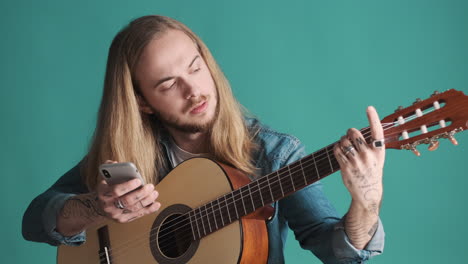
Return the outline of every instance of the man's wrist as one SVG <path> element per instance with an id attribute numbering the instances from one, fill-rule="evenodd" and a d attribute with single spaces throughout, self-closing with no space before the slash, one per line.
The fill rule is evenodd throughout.
<path id="1" fill-rule="evenodd" d="M 89 193 L 71 197 L 67 200 L 57 216 L 57 226 L 56 231 L 65 236 L 70 236 L 75 235 L 81 232 L 91 225 L 102 222 L 106 219 L 105 214 L 98 203 L 97 195 L 94 193 Z"/>

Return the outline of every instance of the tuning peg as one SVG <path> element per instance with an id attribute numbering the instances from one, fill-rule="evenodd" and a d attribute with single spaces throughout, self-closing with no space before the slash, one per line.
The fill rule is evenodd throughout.
<path id="1" fill-rule="evenodd" d="M 458 142 L 453 135 L 450 135 L 448 138 L 453 145 L 458 145 Z"/>
<path id="2" fill-rule="evenodd" d="M 436 90 L 435 90 L 433 94 L 430 96 L 432 97 L 437 95 L 441 93 L 440 92 Z"/>
<path id="3" fill-rule="evenodd" d="M 418 98 L 417 98 L 413 104 L 413 105 L 422 101 L 422 99 Z"/>
<path id="4" fill-rule="evenodd" d="M 397 112 L 403 110 L 404 107 L 402 106 L 398 106 L 398 108 L 394 111 Z"/>
<path id="5" fill-rule="evenodd" d="M 419 151 L 417 150 L 415 146 L 412 146 L 410 149 L 415 155 L 419 157 L 421 155 Z"/>
<path id="6" fill-rule="evenodd" d="M 440 142 L 436 140 L 431 140 L 429 144 L 428 149 L 430 151 L 435 151 L 439 146 Z"/>

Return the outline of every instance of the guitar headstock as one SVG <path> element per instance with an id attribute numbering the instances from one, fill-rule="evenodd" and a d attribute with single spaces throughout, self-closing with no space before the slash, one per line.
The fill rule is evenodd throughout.
<path id="1" fill-rule="evenodd" d="M 451 89 L 442 93 L 435 92 L 431 97 L 425 100 L 418 99 L 410 106 L 405 108 L 400 107 L 392 114 L 386 117 L 381 121 L 384 128 L 386 148 L 403 149 L 412 150 L 418 157 L 420 154 L 416 147 L 421 144 L 429 144 L 429 150 L 436 150 L 439 144 L 439 139 L 446 138 L 450 140 L 454 145 L 458 144 L 454 136 L 455 133 L 468 129 L 468 97 L 463 92 Z"/>

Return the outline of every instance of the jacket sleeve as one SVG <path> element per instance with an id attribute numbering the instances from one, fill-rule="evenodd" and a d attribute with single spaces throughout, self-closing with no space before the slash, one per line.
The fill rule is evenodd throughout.
<path id="1" fill-rule="evenodd" d="M 61 244 L 74 245 L 78 245 L 84 242 L 85 238 L 84 232 L 78 234 L 70 237 L 63 236 L 56 231 L 56 220 L 57 216 L 64 204 L 66 200 L 75 195 L 87 192 L 87 188 L 82 182 L 80 174 L 80 163 L 74 167 L 57 180 L 52 186 L 33 200 L 28 207 L 23 216 L 22 227 L 22 231 L 23 237 L 27 240 L 38 242 L 44 242 L 56 246 Z"/>
<path id="2" fill-rule="evenodd" d="M 384 245 L 384 235 L 383 225 L 379 219 L 379 225 L 373 237 L 367 245 L 365 249 L 361 250 L 356 249 L 350 242 L 344 230 L 343 221 L 329 201 L 325 196 L 320 182 L 317 182 L 279 201 L 279 209 L 278 213 L 286 220 L 289 226 L 293 231 L 302 248 L 309 250 L 325 263 L 361 263 L 371 257 L 382 253 Z M 305 156 L 304 146 L 299 143 L 293 148 L 283 161 L 282 167 L 299 159 Z"/>

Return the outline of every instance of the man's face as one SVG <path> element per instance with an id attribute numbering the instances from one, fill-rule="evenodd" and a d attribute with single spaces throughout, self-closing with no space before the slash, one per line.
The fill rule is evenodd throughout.
<path id="1" fill-rule="evenodd" d="M 204 60 L 200 54 L 194 42 L 183 32 L 176 30 L 169 30 L 160 37 L 151 41 L 145 48 L 136 69 L 136 78 L 146 103 L 142 104 L 142 111 L 149 113 L 153 113 L 169 128 L 173 128 L 183 132 L 204 132 L 211 127 L 216 117 L 217 91 L 211 74 Z"/>

